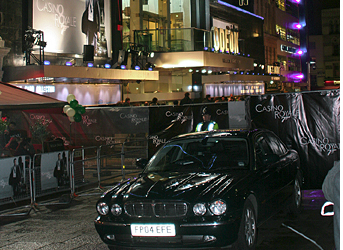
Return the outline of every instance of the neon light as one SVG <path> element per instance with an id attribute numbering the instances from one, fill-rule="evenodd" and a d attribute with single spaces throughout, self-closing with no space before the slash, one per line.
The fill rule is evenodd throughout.
<path id="1" fill-rule="evenodd" d="M 89 67 L 93 67 L 93 63 L 88 63 L 87 66 Z"/>
<path id="2" fill-rule="evenodd" d="M 72 62 L 66 62 L 66 66 L 72 66 Z"/>
<path id="3" fill-rule="evenodd" d="M 121 65 L 120 68 L 122 69 L 126 69 L 126 66 L 125 65 Z"/>
<path id="4" fill-rule="evenodd" d="M 44 61 L 44 65 L 50 65 L 50 61 Z"/>
<path id="5" fill-rule="evenodd" d="M 106 69 L 112 68 L 111 67 L 111 65 L 110 64 L 106 64 L 104 65 Z"/>
<path id="6" fill-rule="evenodd" d="M 222 1 L 218 0 L 218 3 L 223 5 L 237 10 L 238 11 L 240 11 L 244 13 L 249 14 L 256 17 L 261 19 L 264 20 L 264 18 L 255 14 L 245 10 L 237 7 L 235 6 Z"/>
<path id="7" fill-rule="evenodd" d="M 137 66 L 135 66 L 135 70 L 140 70 L 140 68 L 137 64 Z"/>

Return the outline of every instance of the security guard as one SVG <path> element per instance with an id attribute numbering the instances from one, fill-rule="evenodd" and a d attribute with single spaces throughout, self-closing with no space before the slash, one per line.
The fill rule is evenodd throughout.
<path id="1" fill-rule="evenodd" d="M 205 106 L 202 110 L 203 122 L 198 123 L 195 130 L 196 132 L 203 131 L 210 131 L 219 129 L 219 128 L 218 124 L 214 121 L 211 120 L 211 115 L 208 111 L 208 108 L 206 107 Z"/>

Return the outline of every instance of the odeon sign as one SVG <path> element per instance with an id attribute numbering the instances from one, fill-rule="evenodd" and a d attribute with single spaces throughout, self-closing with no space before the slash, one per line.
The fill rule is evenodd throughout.
<path id="1" fill-rule="evenodd" d="M 214 27 L 212 27 L 212 31 L 213 45 L 215 51 L 228 52 L 233 52 L 237 53 L 239 52 L 238 39 L 239 32 L 234 30 L 235 29 L 225 29 Z"/>

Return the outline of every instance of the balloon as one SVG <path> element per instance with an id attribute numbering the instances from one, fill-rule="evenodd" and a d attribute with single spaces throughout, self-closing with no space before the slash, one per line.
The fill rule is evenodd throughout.
<path id="1" fill-rule="evenodd" d="M 74 118 L 75 122 L 80 122 L 82 119 L 81 115 L 77 113 L 74 115 Z"/>
<path id="2" fill-rule="evenodd" d="M 75 100 L 71 100 L 70 103 L 70 108 L 71 106 L 74 110 L 78 105 L 78 101 L 74 99 Z"/>
<path id="3" fill-rule="evenodd" d="M 70 105 L 65 105 L 63 108 L 63 112 L 66 113 L 67 109 L 70 108 Z"/>
<path id="4" fill-rule="evenodd" d="M 73 94 L 69 94 L 67 97 L 67 102 L 69 103 L 76 98 L 75 97 Z"/>
<path id="5" fill-rule="evenodd" d="M 67 116 L 69 117 L 73 117 L 75 114 L 76 113 L 74 109 L 72 108 L 68 108 L 66 111 Z"/>
<path id="6" fill-rule="evenodd" d="M 69 117 L 68 117 L 70 122 L 74 122 L 75 121 L 73 116 Z"/>
<path id="7" fill-rule="evenodd" d="M 78 109 L 78 113 L 83 114 L 85 113 L 85 107 L 84 107 L 81 105 L 79 105 L 77 109 Z"/>

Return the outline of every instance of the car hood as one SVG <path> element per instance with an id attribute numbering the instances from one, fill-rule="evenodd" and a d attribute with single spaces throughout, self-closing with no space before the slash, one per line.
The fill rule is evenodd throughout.
<path id="1" fill-rule="evenodd" d="M 137 200 L 143 200 L 147 199 L 152 200 L 171 199 L 176 200 L 195 201 L 212 199 L 216 197 L 220 197 L 248 175 L 247 174 L 247 170 L 237 171 L 233 173 L 215 173 L 211 172 L 193 173 L 169 173 L 165 175 L 156 173 L 151 173 L 143 174 L 134 180 L 124 183 L 113 189 L 108 193 L 113 197 L 118 198 L 122 197 L 125 202 Z"/>

